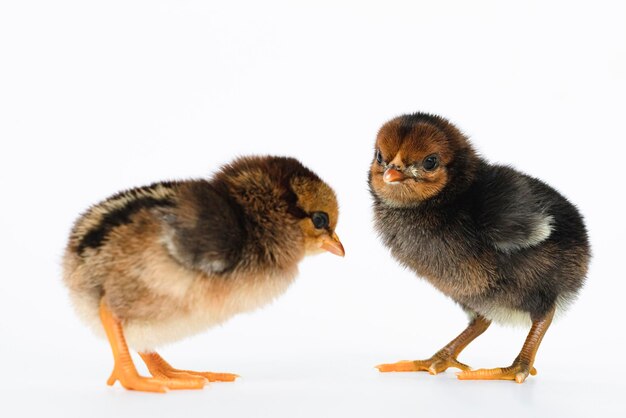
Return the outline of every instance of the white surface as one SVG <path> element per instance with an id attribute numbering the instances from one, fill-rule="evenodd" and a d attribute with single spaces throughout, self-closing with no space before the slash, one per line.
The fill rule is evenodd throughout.
<path id="1" fill-rule="evenodd" d="M 626 5 L 622 2 L 502 2 L 492 1 L 384 2 L 384 6 L 363 2 L 318 1 L 313 3 L 280 2 L 128 1 L 88 2 L 5 1 L 0 4 L 0 183 L 3 194 L 0 221 L 0 356 L 2 364 L 0 416 L 143 416 L 263 416 L 272 417 L 461 415 L 560 416 L 617 416 L 625 388 L 622 378 L 624 269 L 621 262 L 625 230 L 623 212 L 626 73 Z M 112 364 L 109 349 L 77 321 L 60 280 L 59 261 L 71 223 L 85 207 L 121 189 L 163 179 L 206 176 L 236 155 L 254 153 L 293 154 L 336 188 L 342 208 L 338 231 L 348 253 L 344 260 L 325 254 L 302 262 L 300 277 L 286 295 L 264 310 L 238 317 L 219 328 L 162 350 L 165 358 L 180 367 L 238 372 L 244 377 L 235 384 L 215 384 L 201 392 L 173 392 L 163 396 L 130 392 L 104 385 Z M 509 163 L 552 184 L 579 206 L 587 221 L 595 253 L 586 289 L 568 314 L 550 329 L 535 362 L 540 374 L 521 385 L 505 382 L 459 382 L 451 371 L 437 378 L 422 374 L 378 375 L 374 364 L 430 356 L 465 326 L 464 314 L 436 290 L 396 265 L 373 233 L 366 176 L 377 128 L 390 117 L 419 110 L 435 112 L 450 118 L 472 137 L 476 147 L 491 161 Z M 520 348 L 527 330 L 492 327 L 460 356 L 474 368 L 509 365 Z"/>

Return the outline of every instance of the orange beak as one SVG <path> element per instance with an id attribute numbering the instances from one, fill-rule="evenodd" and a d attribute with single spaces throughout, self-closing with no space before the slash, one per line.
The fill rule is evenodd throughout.
<path id="1" fill-rule="evenodd" d="M 401 172 L 393 168 L 389 168 L 384 172 L 383 179 L 386 183 L 394 183 L 399 182 L 405 179 L 405 175 Z"/>
<path id="2" fill-rule="evenodd" d="M 329 252 L 336 255 L 343 257 L 345 254 L 345 250 L 336 233 L 333 232 L 332 237 L 327 235 L 323 235 L 321 239 L 321 243 L 320 248 Z"/>

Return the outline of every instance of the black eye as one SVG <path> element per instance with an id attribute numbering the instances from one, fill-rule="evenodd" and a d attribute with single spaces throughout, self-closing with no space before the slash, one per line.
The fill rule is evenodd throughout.
<path id="1" fill-rule="evenodd" d="M 429 155 L 423 160 L 422 164 L 423 168 L 427 171 L 431 171 L 435 169 L 439 164 L 439 161 L 437 155 Z"/>
<path id="2" fill-rule="evenodd" d="M 383 158 L 381 153 L 380 150 L 377 149 L 376 152 L 376 162 L 377 160 L 378 164 L 382 164 L 383 162 Z"/>
<path id="3" fill-rule="evenodd" d="M 324 212 L 313 212 L 311 215 L 311 219 L 315 227 L 315 228 L 320 229 L 327 228 L 329 224 L 329 219 L 328 215 Z"/>

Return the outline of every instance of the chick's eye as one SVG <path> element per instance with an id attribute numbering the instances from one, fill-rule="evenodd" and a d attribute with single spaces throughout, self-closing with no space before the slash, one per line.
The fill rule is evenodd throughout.
<path id="1" fill-rule="evenodd" d="M 437 155 L 430 155 L 425 158 L 422 163 L 423 168 L 428 171 L 432 171 L 433 170 L 439 165 L 439 161 Z"/>
<path id="2" fill-rule="evenodd" d="M 328 215 L 324 212 L 313 212 L 311 215 L 311 219 L 315 227 L 315 228 L 320 229 L 327 228 L 329 224 L 329 219 Z"/>
<path id="3" fill-rule="evenodd" d="M 383 162 L 383 158 L 381 153 L 380 150 L 377 149 L 376 152 L 376 162 L 377 160 L 378 164 L 382 164 Z"/>

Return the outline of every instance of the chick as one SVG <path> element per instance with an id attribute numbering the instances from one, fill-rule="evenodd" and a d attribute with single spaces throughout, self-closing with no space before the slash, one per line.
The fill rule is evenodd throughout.
<path id="1" fill-rule="evenodd" d="M 108 382 L 109 386 L 118 381 L 127 389 L 161 392 L 171 389 L 202 388 L 207 381 L 233 381 L 237 376 L 233 374 L 176 370 L 156 353 L 155 348 L 219 324 L 238 313 L 252 310 L 268 303 L 286 290 L 296 276 L 298 262 L 306 255 L 327 251 L 343 257 L 344 249 L 335 232 L 338 215 L 338 205 L 334 191 L 314 173 L 292 157 L 244 157 L 226 165 L 210 180 L 162 182 L 121 192 L 92 207 L 77 220 L 71 233 L 64 257 L 64 280 L 79 315 L 100 334 L 104 330 L 113 352 L 114 368 Z M 153 377 L 143 377 L 138 374 L 130 356 L 128 346 L 138 351 Z"/>
<path id="2" fill-rule="evenodd" d="M 534 361 L 537 350 L 555 314 L 575 298 L 584 282 L 590 256 L 590 248 L 584 223 L 577 209 L 554 189 L 539 180 L 521 173 L 509 167 L 490 164 L 478 156 L 464 135 L 452 124 L 442 117 L 421 113 L 399 116 L 384 124 L 378 134 L 369 176 L 376 228 L 394 258 L 455 301 L 470 317 L 469 325 L 462 333 L 429 359 L 378 365 L 380 372 L 403 371 L 426 371 L 437 374 L 451 367 L 460 368 L 459 379 L 506 379 L 523 383 L 529 374 L 535 374 Z M 473 370 L 456 359 L 461 351 L 488 328 L 492 321 L 500 323 L 522 323 L 532 327 L 521 351 L 510 367 Z"/>

